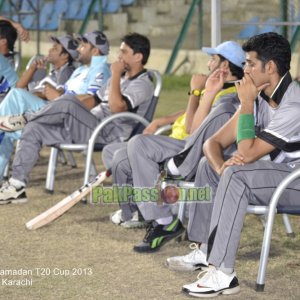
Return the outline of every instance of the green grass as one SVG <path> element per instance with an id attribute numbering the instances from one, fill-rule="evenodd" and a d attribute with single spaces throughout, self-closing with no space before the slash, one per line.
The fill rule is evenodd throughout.
<path id="1" fill-rule="evenodd" d="M 157 109 L 154 117 L 159 117 L 173 113 L 186 108 L 188 99 L 188 95 L 187 94 L 190 88 L 189 87 L 190 76 L 185 75 L 183 76 L 169 76 L 163 75 L 163 81 L 162 90 L 160 96 Z"/>
<path id="2" fill-rule="evenodd" d="M 26 68 L 28 62 L 30 58 L 31 57 L 22 57 L 21 61 L 21 65 L 19 69 L 18 74 L 19 76 L 23 73 Z"/>

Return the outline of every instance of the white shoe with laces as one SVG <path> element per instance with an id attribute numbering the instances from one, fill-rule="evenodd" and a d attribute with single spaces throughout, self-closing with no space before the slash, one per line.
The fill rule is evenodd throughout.
<path id="1" fill-rule="evenodd" d="M 123 222 L 122 221 L 120 225 L 124 228 L 130 229 L 139 228 L 144 228 L 146 226 L 146 222 L 141 220 L 139 220 L 139 215 L 138 211 L 135 211 L 133 214 L 131 219 Z"/>
<path id="2" fill-rule="evenodd" d="M 25 186 L 24 188 L 23 186 L 18 188 L 10 183 L 11 182 L 4 182 L 1 187 L 0 190 L 0 205 L 5 204 L 13 203 L 15 204 L 19 203 L 23 203 L 27 202 L 27 198 L 25 190 Z"/>
<path id="3" fill-rule="evenodd" d="M 177 271 L 190 271 L 199 270 L 208 266 L 208 263 L 206 259 L 206 254 L 203 253 L 200 249 L 198 244 L 197 243 L 193 243 L 189 246 L 193 251 L 186 255 L 182 256 L 178 256 L 167 258 L 166 263 L 169 269 Z"/>
<path id="4" fill-rule="evenodd" d="M 135 211 L 133 214 L 131 219 L 127 221 L 124 221 L 122 217 L 122 211 L 121 209 L 111 214 L 110 219 L 112 222 L 113 223 L 117 225 L 121 225 L 124 228 L 130 229 L 133 228 L 144 228 L 146 223 L 144 221 L 140 221 L 139 218 L 138 211 Z"/>
<path id="5" fill-rule="evenodd" d="M 210 298 L 215 297 L 221 294 L 225 295 L 236 294 L 240 291 L 239 283 L 235 272 L 229 275 L 217 269 L 213 266 L 208 266 L 210 267 L 203 271 L 198 274 L 198 280 L 191 284 L 183 285 L 182 292 L 187 294 L 191 296 L 197 297 Z"/>
<path id="6" fill-rule="evenodd" d="M 1 116 L 0 117 L 0 130 L 7 132 L 12 132 L 23 129 L 27 122 L 26 121 L 25 117 L 21 114 L 17 115 Z"/>
<path id="7" fill-rule="evenodd" d="M 117 225 L 119 225 L 123 222 L 122 215 L 122 210 L 120 210 L 122 209 L 118 210 L 110 215 L 110 218 L 111 222 Z"/>

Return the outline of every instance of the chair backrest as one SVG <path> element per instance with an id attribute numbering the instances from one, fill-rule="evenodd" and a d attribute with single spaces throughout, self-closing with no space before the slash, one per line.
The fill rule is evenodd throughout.
<path id="1" fill-rule="evenodd" d="M 27 0 L 23 0 L 21 3 L 21 10 L 24 11 L 32 11 L 34 6 L 35 8 L 37 5 L 37 0 L 33 0 L 29 1 Z"/>
<path id="2" fill-rule="evenodd" d="M 162 80 L 161 76 L 159 72 L 155 70 L 148 70 L 148 72 L 154 82 L 155 87 L 151 102 L 143 118 L 150 122 L 152 121 L 155 112 L 159 97 L 162 86 Z M 133 129 L 128 140 L 135 135 L 140 134 L 142 133 L 145 127 L 145 125 L 140 122 L 138 122 Z M 95 143 L 94 147 L 94 151 L 102 151 L 104 145 L 103 144 Z"/>
<path id="3" fill-rule="evenodd" d="M 144 116 L 144 118 L 150 122 L 152 121 L 155 112 L 159 97 L 162 86 L 162 81 L 161 76 L 159 72 L 155 70 L 148 70 L 149 75 L 154 83 L 155 84 L 155 88 L 151 102 Z M 138 123 L 133 130 L 130 136 L 130 138 L 135 135 L 137 134 L 141 134 L 143 131 L 145 127 L 142 123 Z"/>
<path id="4" fill-rule="evenodd" d="M 66 11 L 64 16 L 62 17 L 65 19 L 74 19 L 77 14 L 79 14 L 81 6 L 81 0 L 74 0 L 69 2 L 69 5 Z"/>
<path id="5" fill-rule="evenodd" d="M 42 55 L 35 55 L 31 57 L 27 63 L 26 68 L 26 70 L 29 69 L 30 66 L 35 60 L 44 58 L 44 56 Z"/>
<path id="6" fill-rule="evenodd" d="M 95 3 L 93 12 L 98 13 L 99 11 L 99 7 L 100 9 L 99 5 L 99 1 L 96 1 L 96 5 Z M 104 10 L 104 9 L 107 5 L 109 1 L 110 0 L 102 0 L 102 10 Z"/>
<path id="7" fill-rule="evenodd" d="M 250 19 L 248 24 L 238 33 L 237 38 L 238 39 L 247 39 L 257 34 L 258 32 L 258 25 L 252 23 L 256 23 L 259 22 L 260 18 L 257 16 L 254 17 Z"/>
<path id="8" fill-rule="evenodd" d="M 21 59 L 20 52 L 16 51 L 13 52 L 14 69 L 17 72 L 19 70 L 21 63 Z"/>
<path id="9" fill-rule="evenodd" d="M 56 12 L 57 10 L 58 14 L 62 14 L 61 15 L 65 13 L 68 9 L 68 5 L 67 1 L 63 0 L 55 0 L 54 7 Z"/>
<path id="10" fill-rule="evenodd" d="M 258 35 L 259 34 L 270 32 L 273 32 L 280 33 L 280 27 L 277 25 L 270 24 L 273 23 L 281 21 L 277 18 L 272 17 L 272 18 L 267 19 L 266 22 L 264 22 L 263 26 L 262 24 L 258 31 Z"/>
<path id="11" fill-rule="evenodd" d="M 134 4 L 135 0 L 121 0 L 121 5 L 124 6 L 130 6 Z"/>
<path id="12" fill-rule="evenodd" d="M 73 18 L 76 20 L 84 20 L 87 15 L 90 4 L 91 4 L 91 0 L 81 0 L 81 5 L 79 13 Z"/>
<path id="13" fill-rule="evenodd" d="M 103 6 L 103 13 L 117 13 L 120 8 L 121 4 L 121 0 L 110 0 L 110 2 L 109 0 L 104 8 Z"/>

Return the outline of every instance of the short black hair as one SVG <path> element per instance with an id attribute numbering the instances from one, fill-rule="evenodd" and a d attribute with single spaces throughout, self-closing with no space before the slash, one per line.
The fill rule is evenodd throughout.
<path id="1" fill-rule="evenodd" d="M 3 38 L 7 40 L 7 43 L 9 51 L 13 52 L 14 50 L 14 45 L 17 38 L 17 32 L 15 28 L 11 25 L 11 23 L 5 20 L 0 20 L 0 38 Z"/>
<path id="2" fill-rule="evenodd" d="M 72 65 L 74 61 L 74 60 L 68 51 L 64 48 L 62 44 L 59 44 L 62 46 L 62 50 L 60 54 L 67 54 L 68 56 L 68 65 Z"/>
<path id="3" fill-rule="evenodd" d="M 231 74 L 239 79 L 242 79 L 244 77 L 244 73 L 243 68 L 239 67 L 238 66 L 234 64 L 223 56 L 219 54 L 217 54 L 220 58 L 220 60 L 221 62 L 227 60 L 229 64 L 229 67 Z"/>
<path id="4" fill-rule="evenodd" d="M 261 34 L 252 37 L 244 43 L 242 47 L 245 52 L 255 51 L 257 54 L 257 58 L 263 62 L 263 67 L 269 61 L 273 60 L 277 67 L 279 76 L 282 76 L 288 72 L 290 68 L 291 56 L 291 50 L 290 45 L 287 39 L 280 35 L 274 32 L 270 32 Z"/>
<path id="5" fill-rule="evenodd" d="M 138 33 L 130 33 L 126 35 L 120 40 L 123 42 L 127 45 L 132 49 L 134 54 L 137 53 L 141 53 L 143 56 L 142 63 L 144 66 L 147 62 L 150 54 L 150 49 L 151 47 L 149 39 L 145 36 Z"/>

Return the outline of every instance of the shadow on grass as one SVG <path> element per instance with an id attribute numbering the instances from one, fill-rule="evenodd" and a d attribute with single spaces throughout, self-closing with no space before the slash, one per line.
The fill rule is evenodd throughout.
<path id="1" fill-rule="evenodd" d="M 238 258 L 241 260 L 250 261 L 248 260 L 257 261 L 261 258 L 260 257 L 261 249 L 259 245 L 259 248 L 258 248 L 254 250 L 244 250 L 243 252 L 239 252 Z M 275 246 L 270 249 L 269 257 L 272 258 L 283 256 L 286 251 L 279 246 L 277 247 Z"/>

